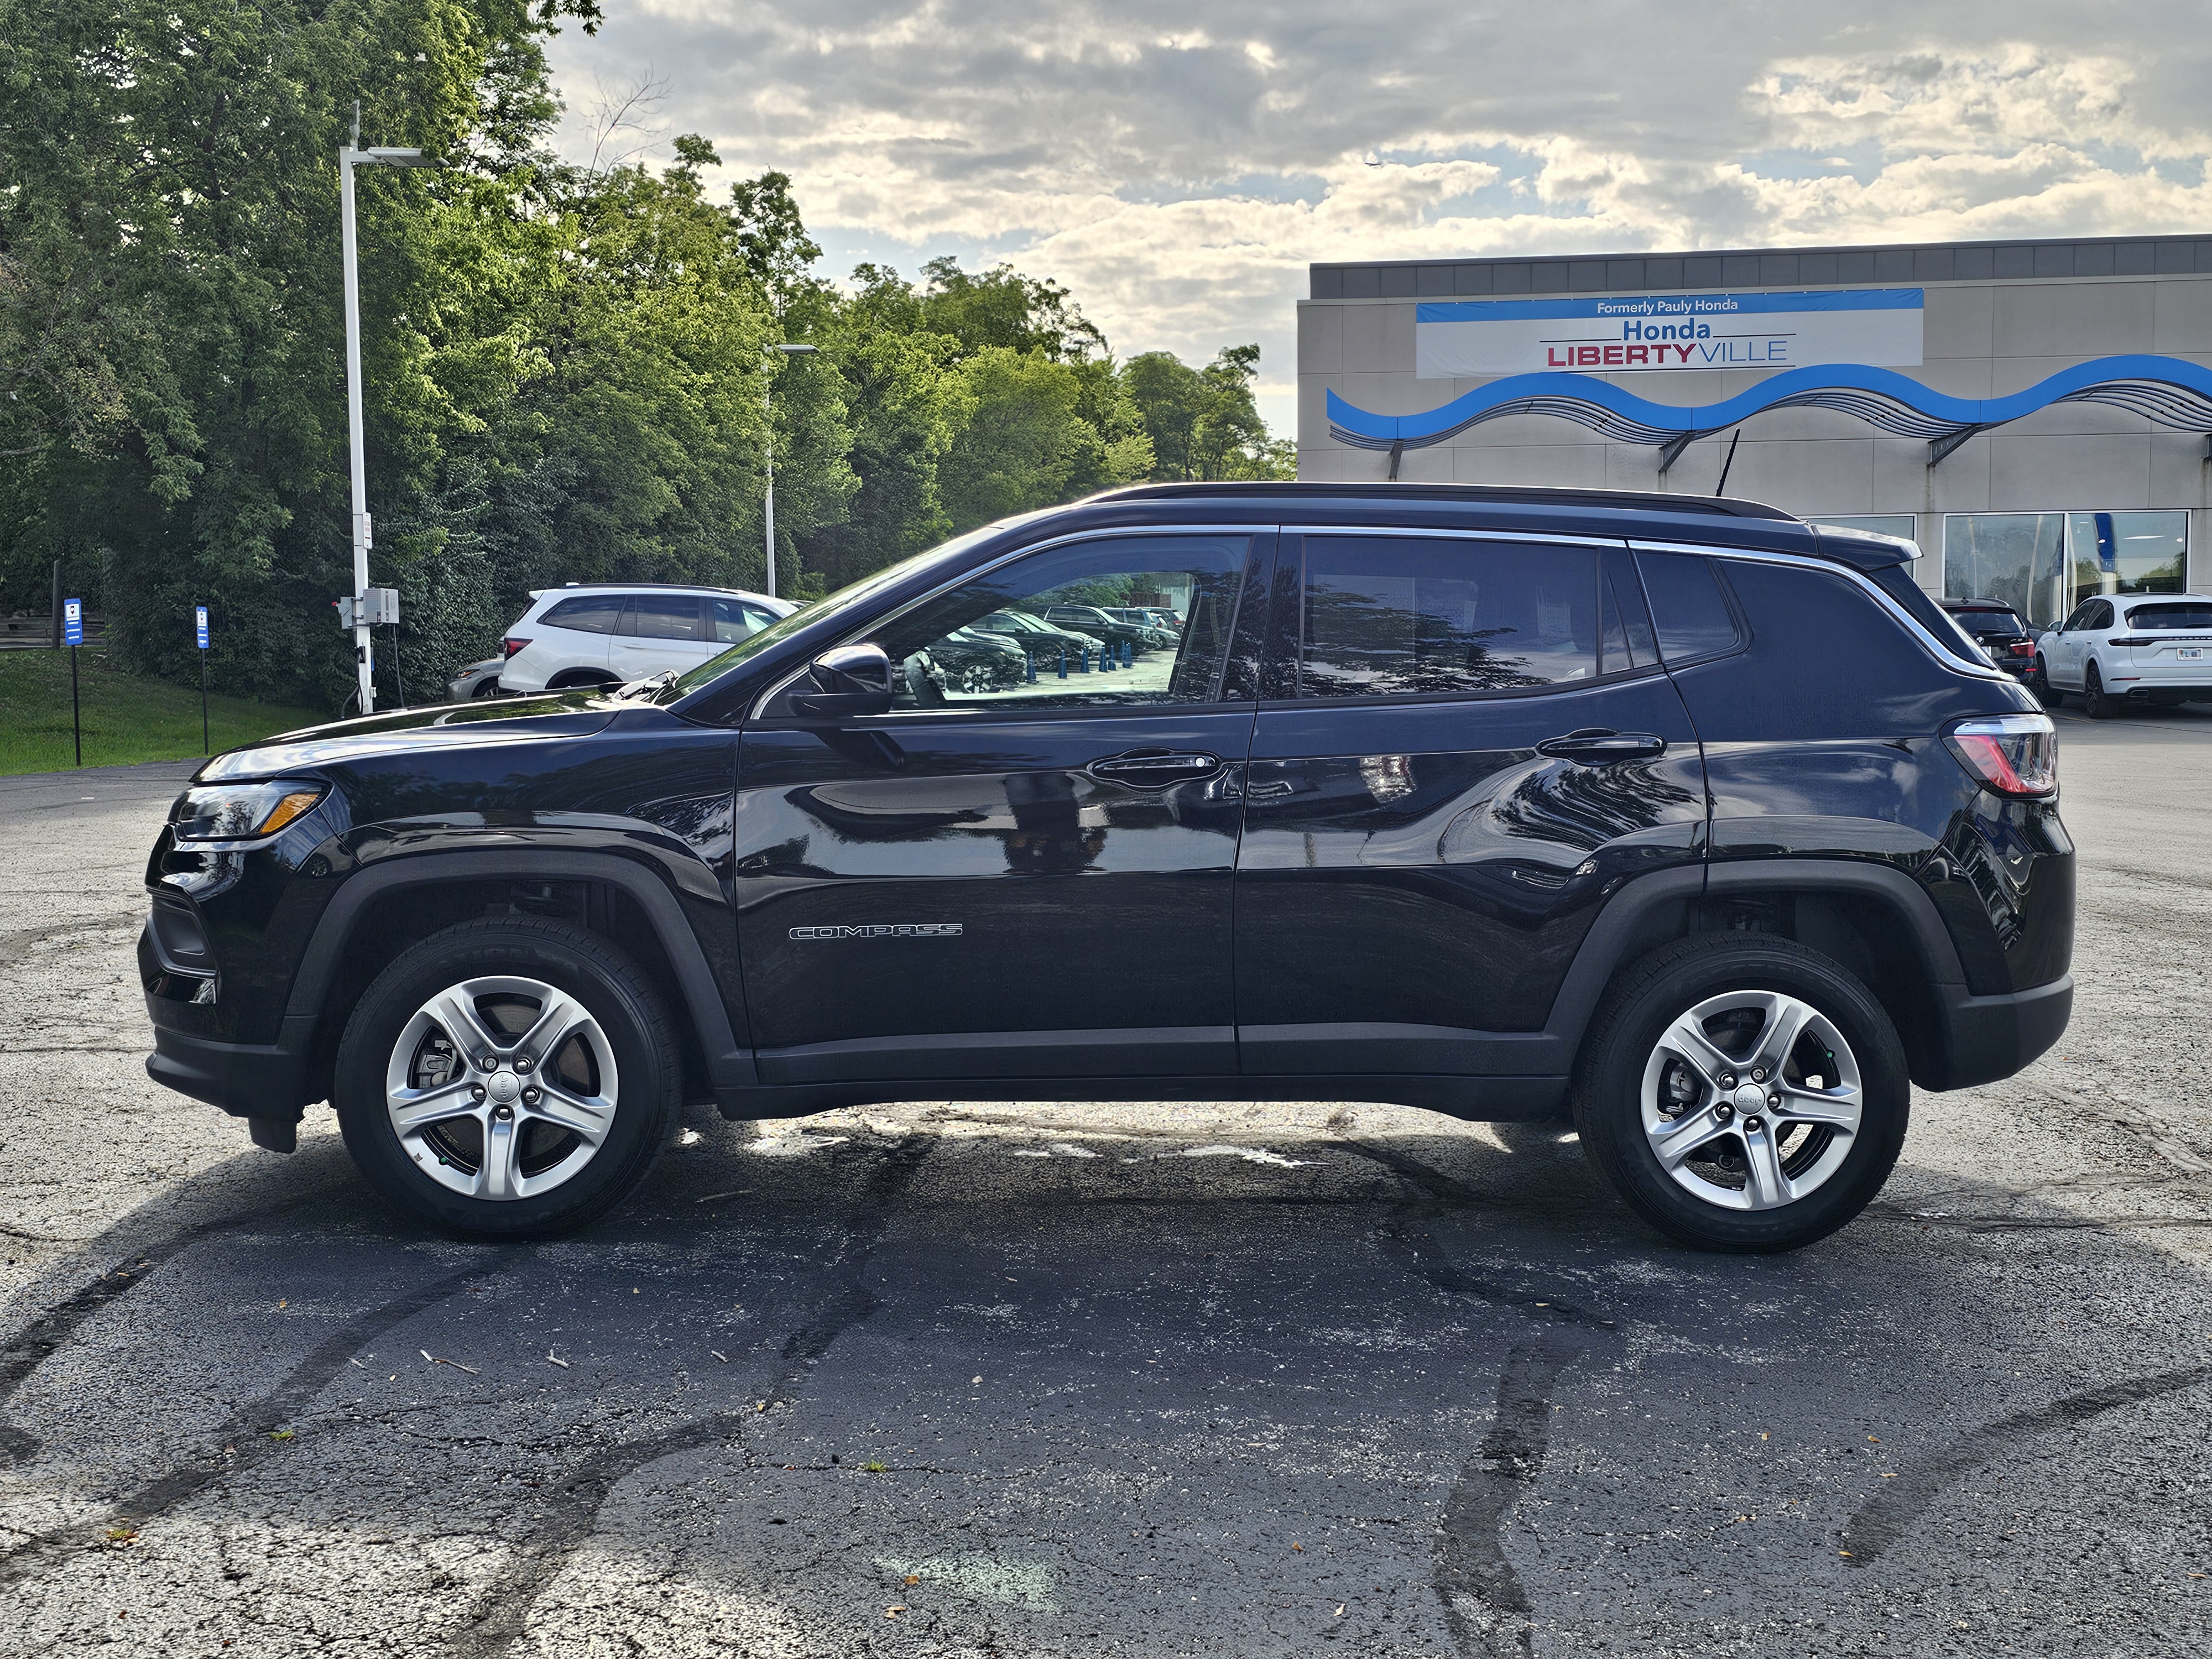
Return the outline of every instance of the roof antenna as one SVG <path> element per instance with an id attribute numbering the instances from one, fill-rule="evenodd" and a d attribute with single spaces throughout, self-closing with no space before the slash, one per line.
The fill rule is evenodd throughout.
<path id="1" fill-rule="evenodd" d="M 1732 436 L 1717 485 L 1714 493 L 1717 497 L 1723 494 L 1737 445 L 1741 437 L 1740 427 Z"/>

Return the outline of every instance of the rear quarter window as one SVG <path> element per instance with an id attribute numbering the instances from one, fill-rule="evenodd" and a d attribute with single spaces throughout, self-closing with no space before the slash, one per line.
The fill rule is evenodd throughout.
<path id="1" fill-rule="evenodd" d="M 1958 685 L 1905 625 L 1844 573 L 1745 560 L 1720 560 L 1726 580 L 1750 628 L 1751 645 L 1743 653 L 1690 667 L 1675 674 L 1700 735 L 1707 743 L 1798 741 L 1926 734 L 1929 692 Z"/>
<path id="2" fill-rule="evenodd" d="M 1711 560 L 1700 556 L 1638 552 L 1637 561 L 1649 599 L 1661 657 L 1670 667 L 1733 652 L 1744 642 L 1735 616 L 1723 592 Z"/>

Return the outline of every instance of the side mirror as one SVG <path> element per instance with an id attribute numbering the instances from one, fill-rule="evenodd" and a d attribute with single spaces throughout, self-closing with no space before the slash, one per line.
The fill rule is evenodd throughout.
<path id="1" fill-rule="evenodd" d="M 795 691 L 790 701 L 794 712 L 803 714 L 843 716 L 884 714 L 891 708 L 893 699 L 893 666 L 885 652 L 876 643 L 866 643 L 835 647 L 813 659 L 809 670 L 816 689 L 812 692 Z"/>

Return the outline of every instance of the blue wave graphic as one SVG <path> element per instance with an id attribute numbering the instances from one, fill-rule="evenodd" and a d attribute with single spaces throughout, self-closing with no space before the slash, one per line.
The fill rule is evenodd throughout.
<path id="1" fill-rule="evenodd" d="M 2212 433 L 2212 369 L 2170 356 L 2137 354 L 2104 357 L 2059 371 L 2028 389 L 2003 398 L 1973 399 L 1948 396 L 1892 369 L 1858 364 L 1813 365 L 1784 372 L 1735 397 L 1715 404 L 1686 406 L 1655 403 L 1592 375 L 1540 371 L 1499 379 L 1425 413 L 1393 417 L 1361 410 L 1329 390 L 1326 403 L 1331 433 L 1340 442 L 1363 448 L 1422 447 L 1442 442 L 1474 424 L 1511 415 L 1541 414 L 1568 419 L 1620 441 L 1657 445 L 1732 427 L 1770 409 L 1811 406 L 1844 412 L 1895 435 L 1939 440 L 2003 424 L 2060 402 L 2091 402 L 2118 406 L 2171 428 Z"/>

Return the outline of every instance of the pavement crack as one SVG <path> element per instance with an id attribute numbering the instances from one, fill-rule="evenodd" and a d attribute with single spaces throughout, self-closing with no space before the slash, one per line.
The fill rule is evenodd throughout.
<path id="1" fill-rule="evenodd" d="M 1422 1221 L 1442 1209 L 1468 1206 L 1478 1196 L 1462 1182 L 1388 1145 L 1345 1139 L 1336 1144 L 1387 1168 L 1423 1194 L 1379 1233 L 1386 1251 L 1406 1270 L 1446 1293 L 1472 1297 L 1532 1318 L 1549 1328 L 1510 1348 L 1498 1381 L 1492 1428 L 1462 1466 L 1444 1502 L 1432 1550 L 1431 1578 L 1455 1643 L 1464 1656 L 1533 1654 L 1533 1609 L 1525 1587 L 1504 1551 L 1504 1529 L 1546 1465 L 1559 1376 L 1619 1329 L 1616 1316 L 1584 1308 L 1557 1294 L 1476 1278 L 1459 1268 Z"/>
<path id="2" fill-rule="evenodd" d="M 778 1370 L 752 1407 L 725 1409 L 658 1433 L 605 1447 L 565 1477 L 548 1480 L 546 1492 L 557 1510 L 536 1525 L 536 1541 L 483 1600 L 465 1626 L 450 1636 L 443 1650 L 455 1659 L 497 1659 L 524 1635 L 537 1602 L 597 1528 L 599 1511 L 617 1486 L 641 1469 L 681 1453 L 742 1440 L 745 1426 L 776 1407 L 796 1403 L 811 1369 L 845 1331 L 872 1315 L 882 1305 L 866 1279 L 872 1257 L 937 1136 L 917 1132 L 893 1142 L 867 1180 L 847 1230 L 846 1246 L 821 1271 L 822 1285 L 806 1320 L 781 1346 Z M 748 1454 L 747 1467 L 761 1467 Z"/>
<path id="3" fill-rule="evenodd" d="M 1902 1472 L 1850 1517 L 1838 1545 L 1852 1566 L 1863 1568 L 1880 1558 L 1957 1480 L 1994 1460 L 2016 1453 L 2025 1437 L 2087 1421 L 2120 1407 L 2166 1396 L 2212 1381 L 2212 1363 L 2157 1373 L 2105 1384 L 1990 1422 L 1966 1433 L 1925 1462 Z"/>
<path id="4" fill-rule="evenodd" d="M 362 1347 L 378 1336 L 509 1265 L 520 1252 L 508 1252 L 489 1266 L 480 1263 L 437 1279 L 350 1319 L 297 1362 L 270 1391 L 233 1411 L 209 1436 L 207 1445 L 235 1449 L 212 1450 L 179 1464 L 110 1505 L 103 1517 L 89 1525 L 70 1525 L 37 1534 L 0 1559 L 0 1588 L 21 1581 L 46 1560 L 72 1547 L 82 1547 L 106 1528 L 150 1520 L 212 1484 L 232 1477 L 283 1451 L 269 1434 L 297 1415 Z"/>

